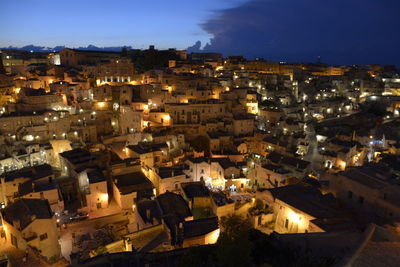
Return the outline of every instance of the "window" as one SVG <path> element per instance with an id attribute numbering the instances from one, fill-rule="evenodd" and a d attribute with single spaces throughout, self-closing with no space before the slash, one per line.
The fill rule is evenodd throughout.
<path id="1" fill-rule="evenodd" d="M 47 233 L 40 235 L 40 241 L 44 240 L 48 238 Z"/>
<path id="2" fill-rule="evenodd" d="M 287 230 L 289 225 L 289 221 L 287 218 L 285 221 L 285 227 Z"/>
<path id="3" fill-rule="evenodd" d="M 364 197 L 360 196 L 359 199 L 359 203 L 362 205 L 364 202 Z"/>
<path id="4" fill-rule="evenodd" d="M 353 192 L 352 191 L 348 191 L 348 198 L 351 199 L 352 199 L 353 195 Z"/>
<path id="5" fill-rule="evenodd" d="M 17 237 L 15 237 L 12 233 L 11 235 L 11 241 L 12 245 L 16 247 L 17 248 L 18 248 L 18 244 Z"/>
<path id="6" fill-rule="evenodd" d="M 199 173 L 204 174 L 204 169 L 201 169 L 201 172 Z"/>

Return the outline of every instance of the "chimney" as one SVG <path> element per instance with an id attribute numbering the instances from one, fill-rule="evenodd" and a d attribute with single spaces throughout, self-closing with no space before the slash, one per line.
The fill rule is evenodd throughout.
<path id="1" fill-rule="evenodd" d="M 171 177 L 174 177 L 175 175 L 174 170 L 173 168 Z"/>
<path id="2" fill-rule="evenodd" d="M 126 251 L 131 251 L 133 250 L 132 241 L 129 237 L 128 238 L 124 238 L 125 250 Z"/>

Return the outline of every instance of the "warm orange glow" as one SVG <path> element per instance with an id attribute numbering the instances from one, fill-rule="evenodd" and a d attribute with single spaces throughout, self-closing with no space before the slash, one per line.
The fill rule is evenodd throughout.
<path id="1" fill-rule="evenodd" d="M 345 162 L 341 160 L 339 160 L 338 163 L 339 167 L 341 170 L 345 170 L 346 168 L 346 162 Z"/>
<path id="2" fill-rule="evenodd" d="M 98 108 L 102 108 L 106 107 L 107 103 L 108 102 L 97 102 L 96 104 Z"/>
<path id="3" fill-rule="evenodd" d="M 301 218 L 301 216 L 295 212 L 290 209 L 288 209 L 287 216 L 291 222 L 298 224 L 300 222 Z"/>
<path id="4" fill-rule="evenodd" d="M 248 113 L 254 114 L 258 114 L 258 103 L 256 102 L 250 102 L 246 103 L 246 104 L 248 111 Z"/>
<path id="5" fill-rule="evenodd" d="M 103 193 L 101 194 L 100 195 L 100 200 L 105 202 L 106 200 L 107 202 L 109 197 L 107 193 Z"/>
<path id="6" fill-rule="evenodd" d="M 217 241 L 219 237 L 220 233 L 220 229 L 217 229 L 215 230 L 209 234 L 209 237 L 208 235 L 205 241 L 205 244 L 215 244 Z"/>
<path id="7" fill-rule="evenodd" d="M 66 94 L 62 94 L 62 96 L 63 104 L 66 105 L 68 104 L 67 98 Z"/>

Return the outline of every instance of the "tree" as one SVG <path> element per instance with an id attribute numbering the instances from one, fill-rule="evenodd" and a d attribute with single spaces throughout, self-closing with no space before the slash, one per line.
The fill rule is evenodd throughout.
<path id="1" fill-rule="evenodd" d="M 249 240 L 249 234 L 250 226 L 248 222 L 240 216 L 236 215 L 234 215 L 227 217 L 222 217 L 221 224 L 223 231 L 220 235 L 217 244 L 217 257 L 219 265 L 224 266 L 246 266 L 251 265 L 252 260 L 251 257 L 252 244 Z"/>
<path id="2" fill-rule="evenodd" d="M 200 266 L 208 267 L 217 266 L 217 261 L 215 251 L 215 246 L 213 245 L 209 245 L 207 246 L 203 246 L 193 247 L 189 249 L 188 250 L 183 256 L 180 261 L 178 265 L 180 267 L 202 267 Z"/>
<path id="3" fill-rule="evenodd" d="M 210 141 L 206 136 L 202 136 L 200 135 L 196 137 L 191 143 L 192 148 L 197 152 L 201 152 L 204 151 L 204 155 L 207 156 L 211 155 L 210 154 Z"/>
<path id="4" fill-rule="evenodd" d="M 225 217 L 225 216 L 221 218 L 221 220 L 222 234 L 226 235 L 229 239 L 233 240 L 237 238 L 241 233 L 246 232 L 251 229 L 251 227 L 247 220 L 246 220 L 242 217 L 238 215 L 232 215 Z"/>

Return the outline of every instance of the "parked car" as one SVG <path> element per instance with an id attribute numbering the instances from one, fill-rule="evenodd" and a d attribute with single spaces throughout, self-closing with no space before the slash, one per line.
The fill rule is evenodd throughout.
<path id="1" fill-rule="evenodd" d="M 89 218 L 89 217 L 88 213 L 84 212 L 80 212 L 75 214 L 71 216 L 70 215 L 70 220 L 71 222 L 84 220 Z"/>

